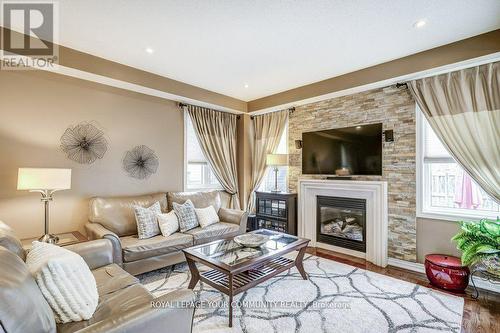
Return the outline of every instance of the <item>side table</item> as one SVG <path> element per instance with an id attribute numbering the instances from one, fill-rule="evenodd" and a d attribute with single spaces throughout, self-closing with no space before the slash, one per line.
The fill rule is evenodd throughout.
<path id="1" fill-rule="evenodd" d="M 57 234 L 55 235 L 59 237 L 59 241 L 54 245 L 65 246 L 75 244 L 87 241 L 89 240 L 82 234 L 78 231 L 73 231 L 71 232 Z M 26 251 L 30 251 L 32 242 L 38 240 L 37 236 L 34 238 L 22 239 L 21 241 L 23 248 Z"/>

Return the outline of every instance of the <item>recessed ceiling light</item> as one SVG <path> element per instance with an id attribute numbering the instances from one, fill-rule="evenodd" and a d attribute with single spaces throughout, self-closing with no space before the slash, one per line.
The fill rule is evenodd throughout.
<path id="1" fill-rule="evenodd" d="M 155 51 L 151 48 L 149 47 L 145 49 L 146 50 L 144 51 L 148 53 L 151 54 Z"/>
<path id="2" fill-rule="evenodd" d="M 244 88 L 248 88 L 250 86 L 248 84 L 244 84 Z"/>
<path id="3" fill-rule="evenodd" d="M 426 24 L 426 20 L 422 19 L 417 21 L 416 21 L 413 26 L 416 28 L 421 28 L 425 26 Z"/>
<path id="4" fill-rule="evenodd" d="M 361 129 L 362 126 L 356 126 L 356 129 Z"/>

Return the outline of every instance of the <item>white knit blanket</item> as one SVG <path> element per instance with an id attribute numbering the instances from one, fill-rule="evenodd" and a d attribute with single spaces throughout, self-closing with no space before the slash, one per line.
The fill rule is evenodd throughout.
<path id="1" fill-rule="evenodd" d="M 95 311 L 98 303 L 98 293 L 95 279 L 88 266 L 80 255 L 71 251 L 55 245 L 39 242 L 33 242 L 32 247 L 27 256 L 26 263 L 31 273 L 35 279 L 43 295 L 51 307 L 55 316 L 56 322 L 63 323 L 90 319 Z"/>

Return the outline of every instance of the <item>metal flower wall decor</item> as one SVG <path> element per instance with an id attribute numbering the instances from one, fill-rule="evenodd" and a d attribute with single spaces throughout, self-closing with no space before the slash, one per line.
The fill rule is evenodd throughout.
<path id="1" fill-rule="evenodd" d="M 146 179 L 157 171 L 159 164 L 158 158 L 153 150 L 148 147 L 144 145 L 140 145 L 135 147 L 131 150 L 126 152 L 123 161 L 123 167 L 130 177 L 141 179 Z"/>
<path id="2" fill-rule="evenodd" d="M 104 132 L 91 123 L 83 122 L 75 126 L 67 128 L 60 140 L 61 144 L 60 147 L 69 159 L 81 164 L 90 164 L 103 157 L 107 150 L 108 146 L 108 142 L 104 136 Z"/>

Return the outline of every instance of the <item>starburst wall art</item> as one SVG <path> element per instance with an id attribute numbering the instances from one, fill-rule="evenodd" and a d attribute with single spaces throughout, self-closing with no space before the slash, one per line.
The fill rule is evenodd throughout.
<path id="1" fill-rule="evenodd" d="M 69 159 L 81 164 L 92 164 L 98 159 L 102 159 L 108 148 L 108 143 L 104 135 L 104 132 L 92 123 L 83 122 L 69 128 L 68 127 L 60 139 L 60 147 Z"/>
<path id="2" fill-rule="evenodd" d="M 148 147 L 144 145 L 139 145 L 130 150 L 125 153 L 123 160 L 123 167 L 129 176 L 138 179 L 145 179 L 149 177 L 157 171 L 159 164 L 158 158 L 153 150 Z"/>

